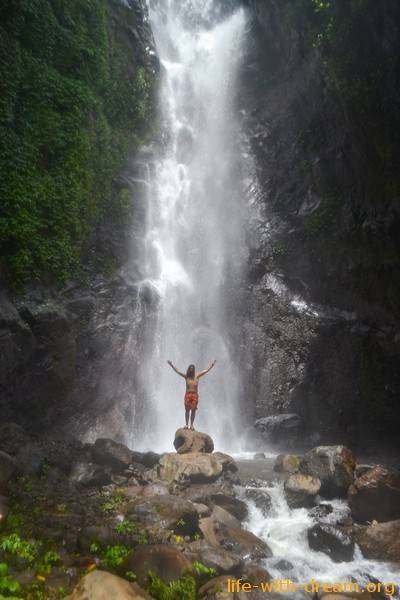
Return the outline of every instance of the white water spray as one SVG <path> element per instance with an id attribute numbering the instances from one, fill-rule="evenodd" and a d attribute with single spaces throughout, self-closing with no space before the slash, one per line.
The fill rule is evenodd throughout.
<path id="1" fill-rule="evenodd" d="M 219 449 L 238 449 L 240 379 L 234 364 L 234 350 L 230 328 L 237 303 L 236 294 L 246 258 L 244 235 L 245 211 L 240 147 L 235 109 L 235 79 L 241 55 L 241 44 L 246 21 L 242 9 L 215 23 L 217 6 L 209 0 L 166 0 L 150 5 L 150 19 L 162 68 L 160 108 L 163 143 L 151 171 L 143 267 L 144 271 L 143 286 L 150 287 L 157 300 L 155 320 L 148 329 L 147 355 L 143 357 L 142 380 L 146 395 L 145 422 L 136 425 L 132 442 L 137 446 L 161 450 L 170 449 L 175 429 L 184 424 L 183 401 L 185 382 L 166 365 L 168 358 L 183 372 L 191 362 L 200 370 L 206 368 L 214 358 L 218 364 L 199 384 L 200 399 L 196 427 L 212 435 Z"/>

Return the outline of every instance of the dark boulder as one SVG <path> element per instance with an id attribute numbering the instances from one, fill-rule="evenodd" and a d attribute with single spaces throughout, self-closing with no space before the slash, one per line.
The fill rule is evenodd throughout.
<path id="1" fill-rule="evenodd" d="M 391 521 L 400 518 L 400 474 L 396 471 L 379 465 L 367 471 L 360 477 L 356 479 L 354 483 L 350 488 L 348 494 L 348 499 L 352 514 L 355 520 L 362 522 L 375 520 L 380 521 Z"/>
<path id="2" fill-rule="evenodd" d="M 392 521 L 388 521 L 383 523 L 374 523 L 368 526 L 357 526 L 353 528 L 353 539 L 359 546 L 364 556 L 369 559 L 393 562 L 400 565 L 400 519 Z"/>
<path id="3" fill-rule="evenodd" d="M 95 442 L 92 448 L 92 458 L 95 463 L 109 467 L 116 471 L 121 471 L 127 468 L 133 461 L 132 451 L 123 444 L 114 441 L 106 438 L 98 438 Z"/>
<path id="4" fill-rule="evenodd" d="M 321 524 L 316 524 L 307 533 L 309 545 L 312 550 L 323 552 L 329 556 L 334 562 L 352 561 L 354 554 L 354 544 L 348 534 L 331 525 Z"/>

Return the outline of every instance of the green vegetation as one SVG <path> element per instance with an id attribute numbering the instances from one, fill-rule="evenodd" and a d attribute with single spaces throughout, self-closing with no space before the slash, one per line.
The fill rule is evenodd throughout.
<path id="1" fill-rule="evenodd" d="M 5 553 L 19 558 L 25 560 L 29 563 L 32 563 L 37 557 L 38 549 L 36 544 L 32 543 L 22 540 L 17 533 L 13 533 L 6 536 L 2 536 L 0 539 L 0 549 L 4 551 Z"/>
<path id="2" fill-rule="evenodd" d="M 0 598 L 6 598 L 9 600 L 13 599 L 17 600 L 20 598 L 16 595 L 21 591 L 21 587 L 20 583 L 8 574 L 8 565 L 5 563 L 0 563 Z"/>
<path id="3" fill-rule="evenodd" d="M 184 576 L 168 584 L 164 583 L 159 577 L 149 573 L 149 581 L 148 590 L 149 594 L 157 600 L 196 600 L 196 583 L 193 577 L 189 576 Z"/>
<path id="4" fill-rule="evenodd" d="M 117 190 L 113 180 L 124 165 L 128 152 L 142 142 L 150 133 L 154 109 L 154 74 L 140 54 L 139 43 L 129 38 L 129 27 L 135 29 L 137 14 L 122 3 L 115 4 L 106 0 L 56 0 L 5 0 L 0 9 L 0 78 L 2 85 L 0 100 L 0 276 L 16 287 L 28 279 L 46 277 L 62 281 L 79 270 L 82 245 L 97 220 L 106 214 L 123 211 L 130 202 L 126 190 Z"/>
<path id="5" fill-rule="evenodd" d="M 103 560 L 104 563 L 108 568 L 113 569 L 120 565 L 124 560 L 130 552 L 130 548 L 126 546 L 122 545 L 115 545 L 113 546 L 108 546 L 105 550 Z"/>
<path id="6" fill-rule="evenodd" d="M 201 576 L 204 576 L 208 578 L 214 577 L 216 574 L 216 570 L 213 568 L 208 567 L 205 565 L 198 561 L 194 561 L 193 563 L 193 567 L 197 574 Z"/>
<path id="7" fill-rule="evenodd" d="M 51 551 L 47 551 L 37 564 L 36 572 L 39 574 L 46 575 L 51 574 L 53 566 L 61 565 L 62 561 L 60 556 L 57 552 Z"/>

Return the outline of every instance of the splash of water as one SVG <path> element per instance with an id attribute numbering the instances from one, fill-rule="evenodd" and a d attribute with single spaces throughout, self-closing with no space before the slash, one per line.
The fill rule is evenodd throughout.
<path id="1" fill-rule="evenodd" d="M 185 382 L 166 365 L 168 358 L 183 372 L 191 362 L 198 370 L 206 368 L 214 358 L 218 364 L 200 383 L 200 400 L 196 426 L 213 436 L 219 449 L 238 449 L 240 379 L 234 363 L 234 344 L 230 334 L 237 304 L 237 291 L 246 259 L 244 225 L 246 221 L 240 143 L 234 103 L 236 75 L 241 55 L 241 47 L 246 18 L 241 9 L 222 18 L 218 16 L 218 3 L 208 0 L 166 0 L 149 5 L 150 20 L 162 68 L 160 99 L 162 146 L 150 171 L 142 285 L 151 288 L 156 309 L 154 318 L 147 331 L 147 349 L 142 363 L 141 376 L 146 395 L 145 419 L 135 431 L 132 445 L 161 450 L 170 449 L 175 429 L 184 424 L 183 398 Z"/>
<path id="2" fill-rule="evenodd" d="M 308 543 L 307 532 L 316 522 L 321 522 L 334 525 L 340 518 L 348 515 L 350 511 L 346 501 L 334 500 L 328 501 L 334 510 L 326 517 L 320 520 L 314 519 L 307 508 L 290 509 L 284 497 L 282 482 L 265 482 L 265 486 L 257 489 L 264 490 L 268 493 L 271 499 L 271 509 L 265 517 L 252 501 L 246 500 L 242 489 L 239 493 L 247 503 L 249 510 L 248 522 L 244 524 L 250 531 L 268 543 L 273 553 L 273 557 L 265 560 L 265 566 L 275 580 L 288 579 L 302 583 L 307 583 L 313 579 L 327 583 L 338 583 L 351 582 L 353 577 L 362 588 L 372 577 L 384 583 L 398 583 L 400 575 L 400 569 L 396 564 L 364 558 L 358 546 L 356 546 L 353 560 L 346 562 L 334 562 L 326 553 L 311 550 Z M 285 565 L 282 569 L 278 563 L 283 560 L 292 564 L 292 570 Z M 304 598 L 300 592 L 299 597 Z"/>

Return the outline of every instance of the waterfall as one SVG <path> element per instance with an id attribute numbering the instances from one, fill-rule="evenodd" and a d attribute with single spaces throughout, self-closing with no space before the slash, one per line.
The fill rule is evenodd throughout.
<path id="1" fill-rule="evenodd" d="M 246 213 L 243 160 L 235 104 L 235 80 L 240 61 L 246 18 L 242 9 L 220 16 L 218 0 L 165 0 L 149 3 L 150 20 L 161 64 L 160 111 L 161 141 L 149 168 L 147 199 L 147 213 L 142 265 L 142 287 L 150 290 L 156 309 L 145 330 L 146 350 L 141 362 L 141 375 L 145 406 L 143 422 L 134 424 L 133 445 L 161 450 L 170 449 L 175 430 L 184 424 L 183 400 L 185 383 L 167 364 L 168 358 L 183 372 L 191 362 L 200 370 L 206 368 L 214 358 L 217 362 L 215 368 L 199 382 L 199 407 L 195 427 L 212 435 L 218 449 L 237 450 L 240 431 L 240 377 L 235 364 L 235 322 L 238 310 L 240 283 L 246 261 L 245 229 Z"/>

